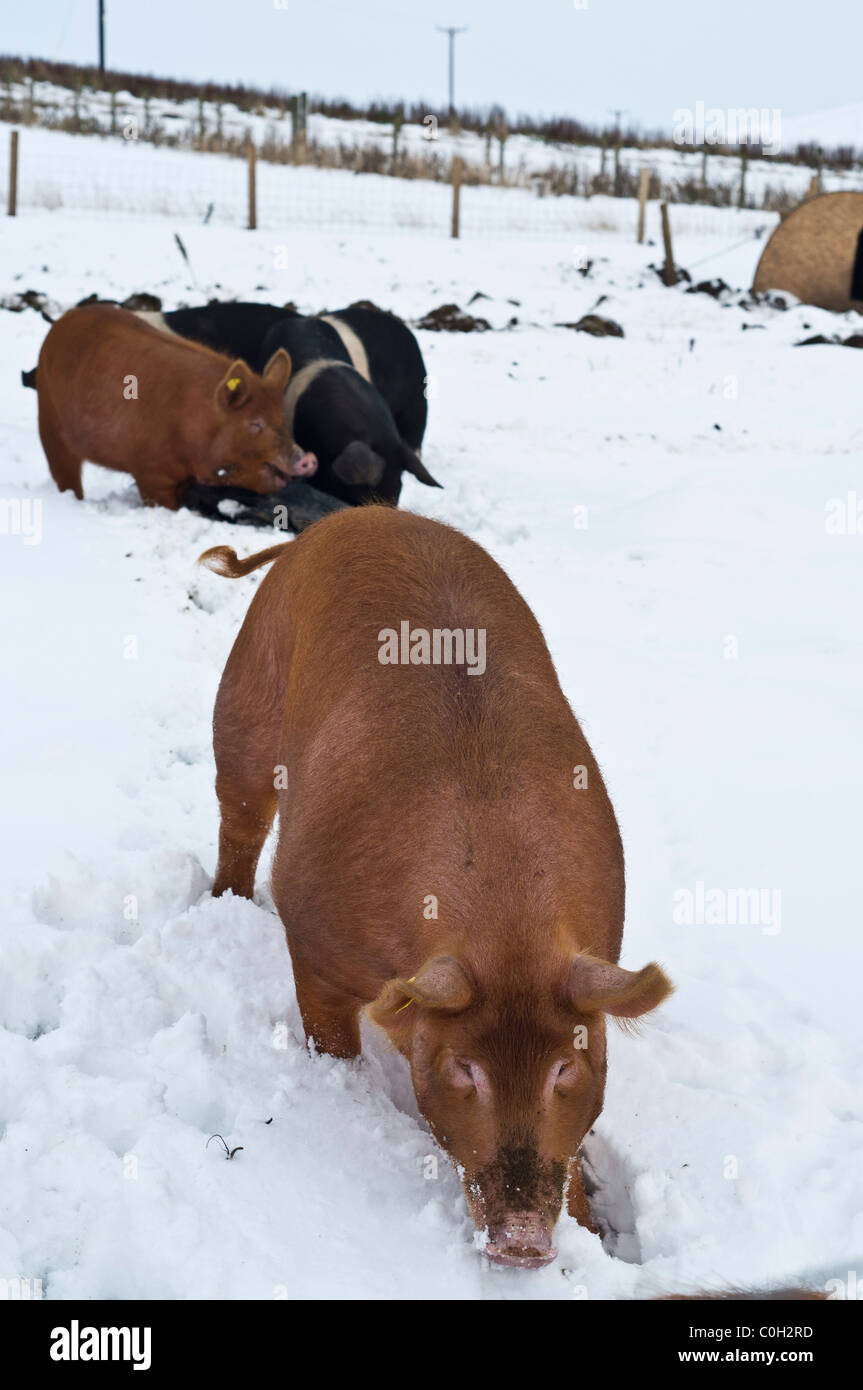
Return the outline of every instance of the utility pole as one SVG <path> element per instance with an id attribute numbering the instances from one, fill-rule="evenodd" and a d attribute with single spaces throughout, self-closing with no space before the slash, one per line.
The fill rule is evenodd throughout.
<path id="1" fill-rule="evenodd" d="M 620 158 L 621 136 L 621 116 L 626 113 L 624 108 L 612 109 L 612 113 L 615 118 L 614 143 L 614 196 L 619 197 L 622 192 L 621 163 Z"/>
<path id="2" fill-rule="evenodd" d="M 105 70 L 105 38 L 104 33 L 105 5 L 104 0 L 98 0 L 99 49 L 99 69 L 103 74 Z"/>
<path id="3" fill-rule="evenodd" d="M 467 25 L 463 28 L 436 26 L 437 30 L 447 34 L 449 39 L 449 112 L 450 118 L 455 114 L 454 91 L 454 42 L 456 35 L 467 31 Z"/>
<path id="4" fill-rule="evenodd" d="M 609 113 L 613 115 L 615 119 L 614 130 L 615 146 L 619 148 L 621 141 L 621 119 L 624 114 L 628 114 L 628 109 L 621 108 L 611 109 Z"/>

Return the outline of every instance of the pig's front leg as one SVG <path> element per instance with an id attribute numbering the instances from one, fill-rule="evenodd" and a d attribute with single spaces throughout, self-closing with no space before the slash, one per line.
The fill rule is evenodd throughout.
<path id="1" fill-rule="evenodd" d="M 568 1179 L 567 1198 L 567 1211 L 579 1224 L 595 1234 L 599 1234 L 599 1229 L 593 1220 L 584 1186 L 580 1158 L 576 1156 L 570 1159 Z"/>
<path id="2" fill-rule="evenodd" d="M 360 1005 L 356 999 L 332 990 L 305 968 L 294 961 L 294 974 L 297 996 L 307 1039 L 311 1039 L 319 1051 L 340 1058 L 348 1059 L 357 1057 L 361 1050 L 359 1023 Z"/>
<path id="3" fill-rule="evenodd" d="M 171 510 L 179 510 L 181 498 L 181 491 L 176 481 L 169 480 L 146 478 L 148 479 L 136 479 L 139 494 L 143 503 L 148 506 L 161 506 Z"/>

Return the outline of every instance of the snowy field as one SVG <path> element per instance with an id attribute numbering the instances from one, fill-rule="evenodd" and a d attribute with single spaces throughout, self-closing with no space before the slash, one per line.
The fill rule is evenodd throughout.
<path id="1" fill-rule="evenodd" d="M 108 93 L 85 90 L 77 95 L 49 83 L 33 83 L 33 114 L 50 122 L 73 116 L 92 123 L 106 138 L 67 134 L 26 124 L 21 131 L 20 206 L 203 217 L 212 203 L 211 218 L 242 225 L 246 206 L 246 171 L 243 159 L 151 144 L 153 131 L 187 145 L 204 133 L 238 141 L 253 139 L 258 147 L 290 144 L 291 120 L 280 108 L 263 106 L 250 113 L 227 103 L 138 99 L 127 92 L 118 93 L 113 118 Z M 339 176 L 308 165 L 298 167 L 258 163 L 260 216 L 314 225 L 341 223 L 430 228 L 449 226 L 449 189 L 424 179 L 404 180 L 345 171 Z M 613 151 L 514 134 L 505 141 L 504 173 L 510 189 L 480 196 L 465 188 L 466 216 L 482 213 L 484 230 L 502 232 L 515 219 L 522 230 L 565 232 L 576 201 L 568 196 L 537 198 L 536 182 L 553 171 L 577 178 L 579 191 L 602 172 L 612 176 Z M 732 204 L 738 203 L 740 159 L 710 151 L 704 167 L 701 153 L 670 144 L 663 148 L 622 147 L 619 166 L 632 179 L 646 166 L 666 188 L 706 181 L 710 189 L 724 188 Z M 500 146 L 477 132 L 406 122 L 399 133 L 399 150 L 413 157 L 434 158 L 447 171 L 455 154 L 484 178 L 498 179 Z M 787 118 L 765 111 L 765 143 L 786 153 L 811 137 L 826 147 L 863 144 L 862 104 L 808 117 Z M 307 138 L 315 146 L 346 151 L 392 151 L 392 125 L 362 119 L 346 120 L 310 113 Z M 799 163 L 751 158 L 746 171 L 746 198 L 760 205 L 767 194 L 783 191 L 792 198 L 804 198 L 814 170 Z M 859 168 L 823 171 L 823 192 L 858 188 Z M 22 113 L 29 112 L 30 87 L 12 82 L 8 95 Z M 8 165 L 8 141 L 0 138 L 0 188 L 6 184 Z M 676 119 L 669 110 L 669 131 Z"/>
<path id="2" fill-rule="evenodd" d="M 836 504 L 862 494 L 859 354 L 839 347 L 794 347 L 809 332 L 852 332 L 855 325 L 813 309 L 746 308 L 663 286 L 645 267 L 658 250 L 632 244 L 632 224 L 582 229 L 592 272 L 580 275 L 571 239 L 447 239 L 436 234 L 282 228 L 290 269 L 274 269 L 273 236 L 223 226 L 38 211 L 4 223 L 0 297 L 35 288 L 65 306 L 85 295 L 156 291 L 168 308 L 216 294 L 295 302 L 311 312 L 365 296 L 410 318 L 474 294 L 496 332 L 420 336 L 434 387 L 425 460 L 446 490 L 434 493 L 406 479 L 403 505 L 462 527 L 501 562 L 539 616 L 567 692 L 606 774 L 629 860 L 624 966 L 660 959 L 678 990 L 636 1039 L 611 1029 L 607 1106 L 586 1146 L 603 1240 L 561 1217 L 558 1261 L 536 1273 L 490 1268 L 477 1252 L 458 1178 L 445 1162 L 428 1178 L 433 1142 L 416 1112 L 406 1067 L 369 1025 L 358 1064 L 307 1055 L 283 936 L 260 871 L 256 903 L 209 898 L 217 829 L 209 719 L 220 672 L 259 576 L 230 584 L 194 567 L 202 549 L 225 541 L 247 554 L 266 543 L 262 533 L 140 506 L 131 479 L 87 467 L 84 504 L 53 489 L 35 430 L 36 397 L 19 386 L 19 370 L 33 366 L 46 325 L 35 312 L 0 312 L 0 464 L 5 796 L 0 954 L 0 1277 L 40 1280 L 46 1298 L 284 1298 L 624 1299 L 735 1282 L 773 1285 L 806 1271 L 863 1275 L 863 1048 L 859 855 L 862 528 Z M 711 224 L 707 210 L 681 209 L 678 262 L 748 287 L 759 251 L 750 218 Z M 597 339 L 553 325 L 576 320 L 599 301 L 627 336 Z M 193 286 L 172 242 L 175 228 L 186 242 L 199 284 Z M 735 922 L 731 895 L 747 894 L 750 922 Z M 243 1150 L 228 1162 L 215 1134 Z"/>

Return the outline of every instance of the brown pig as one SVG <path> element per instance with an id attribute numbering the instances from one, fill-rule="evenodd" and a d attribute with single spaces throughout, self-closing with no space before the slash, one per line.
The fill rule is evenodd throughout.
<path id="1" fill-rule="evenodd" d="M 538 622 L 505 574 L 480 546 L 444 524 L 384 507 L 369 506 L 321 520 L 296 540 L 240 562 L 227 546 L 209 550 L 200 560 L 218 573 L 235 578 L 278 559 L 258 590 L 227 662 L 215 706 L 214 730 L 221 826 L 215 892 L 251 896 L 259 853 L 278 809 L 279 835 L 272 875 L 272 894 L 285 928 L 305 1031 L 321 1051 L 349 1059 L 360 1053 L 360 1013 L 365 1007 L 408 1060 L 419 1107 L 436 1138 L 459 1167 L 475 1225 L 486 1234 L 485 1254 L 502 1264 L 533 1267 L 554 1259 L 552 1236 L 565 1196 L 572 1215 L 590 1225 L 577 1157 L 582 1140 L 602 1109 L 606 1067 L 606 1016 L 633 1020 L 660 1005 L 672 987 L 656 963 L 635 972 L 617 966 L 624 916 L 624 862 L 616 820 L 596 762 L 561 689 Z"/>
<path id="2" fill-rule="evenodd" d="M 188 482 L 242 487 L 261 493 L 278 491 L 295 475 L 309 476 L 317 466 L 313 455 L 304 454 L 285 430 L 281 397 L 291 373 L 291 361 L 285 350 L 276 351 L 259 377 L 246 364 L 153 328 L 131 312 L 103 304 L 70 310 L 53 324 L 42 346 L 37 369 L 39 432 L 51 473 L 59 489 L 83 498 L 81 471 L 84 459 L 133 475 L 143 502 L 178 509 Z"/>

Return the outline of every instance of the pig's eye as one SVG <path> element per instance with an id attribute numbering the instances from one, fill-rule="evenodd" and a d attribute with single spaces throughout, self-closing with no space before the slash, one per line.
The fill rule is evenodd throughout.
<path id="1" fill-rule="evenodd" d="M 582 1074 L 582 1069 L 576 1061 L 562 1060 L 555 1064 L 552 1074 L 554 1092 L 559 1095 L 569 1095 L 578 1089 Z"/>
<path id="2" fill-rule="evenodd" d="M 248 431 L 253 434 L 258 434 L 262 432 L 264 427 L 263 422 L 259 420 L 251 420 L 248 424 Z"/>
<path id="3" fill-rule="evenodd" d="M 445 1069 L 446 1079 L 452 1087 L 465 1095 L 473 1093 L 477 1088 L 477 1079 L 473 1066 L 469 1061 L 452 1057 L 448 1062 Z"/>

